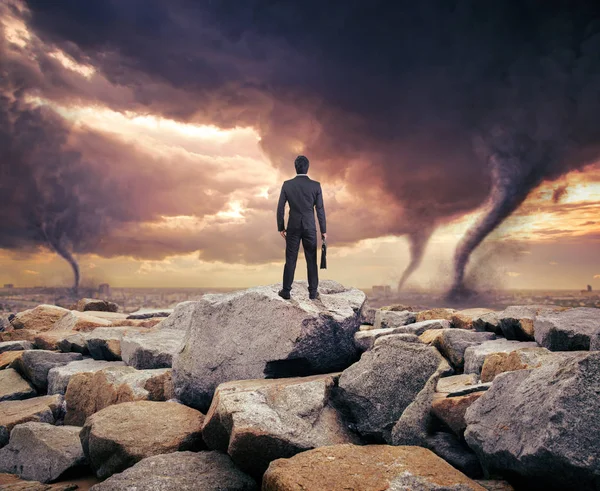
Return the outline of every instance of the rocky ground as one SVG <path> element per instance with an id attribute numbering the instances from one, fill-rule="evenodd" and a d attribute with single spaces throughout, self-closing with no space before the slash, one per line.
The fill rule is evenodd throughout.
<path id="1" fill-rule="evenodd" d="M 84 299 L 72 310 L 44 304 L 0 321 L 0 490 L 46 490 L 91 489 L 97 491 L 263 490 L 267 491 L 418 490 L 600 489 L 600 309 L 541 306 L 512 306 L 502 311 L 434 309 L 421 312 L 403 304 L 371 309 L 362 291 L 323 280 L 319 300 L 309 301 L 306 282 L 295 282 L 291 302 L 277 296 L 278 284 L 224 294 L 205 294 L 200 301 L 183 302 L 172 311 L 129 318 L 111 303 Z"/>

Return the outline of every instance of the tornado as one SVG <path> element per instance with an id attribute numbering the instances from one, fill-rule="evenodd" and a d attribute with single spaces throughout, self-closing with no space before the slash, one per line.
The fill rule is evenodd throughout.
<path id="1" fill-rule="evenodd" d="M 431 236 L 433 229 L 431 228 L 424 228 L 424 229 L 417 231 L 408 234 L 410 257 L 410 261 L 403 273 L 398 283 L 398 292 L 401 292 L 405 283 L 408 279 L 421 264 L 427 244 Z"/>

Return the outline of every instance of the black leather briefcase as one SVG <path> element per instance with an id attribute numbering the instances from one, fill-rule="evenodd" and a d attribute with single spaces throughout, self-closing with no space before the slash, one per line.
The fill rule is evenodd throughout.
<path id="1" fill-rule="evenodd" d="M 327 267 L 326 255 L 327 251 L 327 245 L 325 240 L 323 240 L 322 245 L 321 256 L 320 269 L 326 269 Z"/>

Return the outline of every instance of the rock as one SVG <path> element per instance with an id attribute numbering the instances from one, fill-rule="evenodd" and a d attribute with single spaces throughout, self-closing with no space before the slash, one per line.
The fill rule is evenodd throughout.
<path id="1" fill-rule="evenodd" d="M 471 478 L 478 478 L 483 477 L 483 471 L 475 453 L 465 444 L 454 435 L 449 433 L 441 432 L 437 432 L 428 438 L 428 447 L 437 455 L 464 474 Z"/>
<path id="2" fill-rule="evenodd" d="M 121 473 L 115 474 L 103 482 L 92 487 L 91 491 L 154 491 L 208 491 L 212 490 L 241 491 L 258 491 L 258 487 L 255 481 L 235 467 L 229 456 L 217 451 L 206 451 L 196 452 L 183 451 L 147 457 Z"/>
<path id="3" fill-rule="evenodd" d="M 110 302 L 106 300 L 86 298 L 78 300 L 76 309 L 82 312 L 89 311 L 118 312 L 118 306 L 116 303 Z"/>
<path id="4" fill-rule="evenodd" d="M 467 388 L 478 384 L 478 378 L 476 374 L 459 374 L 461 375 L 456 375 L 440 378 L 437 384 L 436 390 L 437 392 L 446 394 L 463 391 L 466 387 Z"/>
<path id="5" fill-rule="evenodd" d="M 530 306 L 509 306 L 502 312 L 498 314 L 500 322 L 500 328 L 505 337 L 510 340 L 530 341 L 534 341 L 534 320 L 538 315 L 562 311 L 564 307 L 551 306 L 545 305 L 534 305 Z"/>
<path id="6" fill-rule="evenodd" d="M 141 329 L 132 327 L 111 327 L 109 328 L 99 328 L 86 335 L 87 342 L 86 343 L 89 352 L 93 359 L 111 361 L 121 361 L 121 341 L 124 335 L 130 333 L 139 333 Z"/>
<path id="7" fill-rule="evenodd" d="M 396 335 L 403 334 L 408 334 L 417 336 L 421 335 L 427 331 L 438 330 L 451 327 L 449 321 L 437 319 L 439 320 L 429 320 L 391 328 L 371 329 L 357 332 L 355 336 L 355 341 L 361 349 L 367 345 L 370 350 L 376 338 L 386 335 L 392 334 Z"/>
<path id="8" fill-rule="evenodd" d="M 174 309 L 139 309 L 139 310 L 131 313 L 126 317 L 129 319 L 148 319 L 157 317 L 161 318 L 165 318 L 171 315 L 174 311 Z"/>
<path id="9" fill-rule="evenodd" d="M 23 351 L 8 351 L 0 354 L 0 371 L 6 368 L 22 356 Z"/>
<path id="10" fill-rule="evenodd" d="M 36 349 L 51 351 L 55 351 L 59 350 L 59 343 L 65 338 L 71 335 L 74 331 L 54 331 L 50 330 L 45 332 L 38 333 L 34 338 L 33 345 Z"/>
<path id="11" fill-rule="evenodd" d="M 491 311 L 478 316 L 473 317 L 473 327 L 476 331 L 485 332 L 483 331 L 492 332 L 499 335 L 503 335 L 500 323 L 500 318 L 499 316 L 500 312 Z"/>
<path id="12" fill-rule="evenodd" d="M 441 336 L 443 329 L 429 329 L 425 331 L 420 335 L 419 336 L 419 340 L 424 343 L 426 344 L 430 344 L 434 343 L 436 339 L 440 336 Z"/>
<path id="13" fill-rule="evenodd" d="M 456 312 L 452 317 L 451 321 L 454 328 L 462 329 L 466 329 L 475 330 L 475 321 L 480 319 L 482 316 L 495 313 L 492 309 L 480 308 L 471 308 Z"/>
<path id="14" fill-rule="evenodd" d="M 435 348 L 421 344 L 404 342 L 393 336 L 386 336 L 377 340 L 372 350 L 365 352 L 359 361 L 343 371 L 339 381 L 339 398 L 347 407 L 355 421 L 357 430 L 361 435 L 379 442 L 389 442 L 391 438 L 391 430 L 404 411 L 422 389 L 430 377 L 442 367 L 448 367 L 447 363 Z"/>
<path id="15" fill-rule="evenodd" d="M 125 366 L 124 362 L 109 362 L 101 360 L 96 360 L 88 358 L 68 363 L 68 364 L 50 369 L 48 373 L 48 394 L 65 394 L 69 382 L 72 376 L 79 373 L 92 373 L 106 368 L 113 367 Z"/>
<path id="16" fill-rule="evenodd" d="M 481 378 L 482 382 L 491 382 L 498 374 L 510 371 L 541 367 L 543 363 L 556 356 L 547 349 L 538 347 L 539 348 L 525 348 L 516 350 L 509 353 L 502 352 L 489 355 L 485 358 L 481 372 Z"/>
<path id="17" fill-rule="evenodd" d="M 57 321 L 51 329 L 54 331 L 64 331 L 71 332 L 76 331 L 89 332 L 99 327 L 109 327 L 113 325 L 112 321 L 77 311 L 69 311 L 58 321 Z"/>
<path id="18" fill-rule="evenodd" d="M 15 341 L 19 341 L 19 340 L 32 342 L 35 336 L 38 332 L 33 330 L 27 329 L 22 329 L 16 330 L 12 329 L 11 331 L 6 332 L 0 332 L 0 342 Z"/>
<path id="19" fill-rule="evenodd" d="M 12 341 L 0 342 L 0 354 L 8 351 L 15 351 L 28 350 L 33 349 L 32 343 L 28 341 L 18 340 L 16 341 Z"/>
<path id="20" fill-rule="evenodd" d="M 52 328 L 56 322 L 69 312 L 69 310 L 52 305 L 43 304 L 34 308 L 17 313 L 10 323 L 16 329 L 24 329 L 36 331 L 46 331 Z"/>
<path id="21" fill-rule="evenodd" d="M 600 352 L 585 352 L 557 358 L 555 362 L 533 370 L 521 370 L 501 374 L 496 377 L 489 391 L 467 410 L 466 417 L 467 427 L 465 438 L 470 447 L 476 452 L 485 470 L 491 475 L 505 475 L 520 479 L 525 490 L 529 486 L 557 489 L 597 489 L 600 477 L 600 420 L 597 416 L 597 409 L 600 405 Z"/>
<path id="22" fill-rule="evenodd" d="M 600 331 L 595 334 L 595 335 L 591 337 L 590 342 L 590 351 L 600 351 Z"/>
<path id="23" fill-rule="evenodd" d="M 135 401 L 109 406 L 92 415 L 87 419 L 80 436 L 84 451 L 98 478 L 103 479 L 122 471 L 147 457 L 155 455 L 187 450 L 198 450 L 202 448 L 201 430 L 204 417 L 199 411 L 174 402 Z"/>
<path id="24" fill-rule="evenodd" d="M 360 323 L 364 325 L 370 325 L 372 326 L 375 322 L 375 315 L 377 310 L 369 305 L 368 298 L 363 305 L 361 312 Z"/>
<path id="25" fill-rule="evenodd" d="M 450 362 L 456 370 L 462 370 L 464 363 L 464 356 L 465 350 L 469 347 L 476 346 L 488 341 L 494 340 L 496 338 L 495 334 L 486 332 L 477 332 L 470 330 L 456 328 L 452 329 L 443 329 L 441 334 L 435 338 L 432 343 Z"/>
<path id="26" fill-rule="evenodd" d="M 463 396 L 451 397 L 441 397 L 433 399 L 432 408 L 432 413 L 449 427 L 457 436 L 462 437 L 466 428 L 465 415 L 468 408 L 486 392 L 473 392 Z"/>
<path id="27" fill-rule="evenodd" d="M 534 333 L 536 342 L 546 348 L 552 351 L 565 351 L 590 350 L 590 340 L 600 332 L 600 308 L 574 308 L 565 311 L 540 314 L 534 319 Z"/>
<path id="28" fill-rule="evenodd" d="M 474 373 L 479 375 L 486 357 L 491 354 L 503 352 L 508 353 L 517 349 L 526 348 L 535 348 L 539 346 L 534 342 L 527 342 L 511 341 L 502 338 L 485 342 L 476 346 L 472 346 L 467 348 L 464 353 L 464 373 Z"/>
<path id="29" fill-rule="evenodd" d="M 218 386 L 209 411 L 206 416 L 203 432 L 203 438 L 208 447 L 227 452 L 235 463 L 244 471 L 258 478 L 264 473 L 271 461 L 292 456 L 299 452 L 321 446 L 343 443 L 358 443 L 359 439 L 349 432 L 341 418 L 330 402 L 330 394 L 339 375 L 317 375 L 285 379 L 249 380 L 228 382 Z"/>
<path id="30" fill-rule="evenodd" d="M 162 329 L 154 329 L 154 330 L 137 334 L 127 334 L 121 340 L 121 357 L 128 365 L 140 369 L 163 368 L 172 367 L 172 357 L 181 349 L 184 339 L 185 334 L 182 330 Z"/>
<path id="31" fill-rule="evenodd" d="M 16 401 L 6 401 L 0 402 L 0 447 L 3 447 L 9 440 L 9 435 L 13 427 L 19 424 L 31 421 L 54 423 L 59 414 L 62 401 L 61 395 L 53 395 L 51 396 L 45 396 Z"/>
<path id="32" fill-rule="evenodd" d="M 35 481 L 23 480 L 12 474 L 4 474 L 0 473 L 0 489 L 7 491 L 75 491 L 79 487 L 75 484 L 67 483 L 45 484 Z"/>
<path id="33" fill-rule="evenodd" d="M 474 490 L 483 491 L 484 489 L 430 451 L 424 448 L 407 446 L 370 445 L 362 446 L 344 444 L 324 447 L 303 452 L 289 459 L 279 459 L 271 463 L 263 478 L 262 491 L 298 491 L 302 490 L 319 491 L 376 490 Z"/>
<path id="34" fill-rule="evenodd" d="M 8 445 L 0 450 L 0 472 L 11 472 L 22 478 L 46 483 L 57 479 L 67 470 L 84 465 L 86 460 L 84 455 L 79 436 L 80 428 L 71 426 L 55 426 L 51 424 L 39 422 L 27 422 L 13 427 Z"/>
<path id="35" fill-rule="evenodd" d="M 96 371 L 80 373 L 72 375 L 69 381 L 65 395 L 66 407 L 65 424 L 81 426 L 89 416 L 109 406 L 125 402 L 144 400 L 167 400 L 173 398 L 170 369 L 146 370 L 137 370 L 131 367 L 123 366 L 118 367 L 113 366 Z"/>
<path id="36" fill-rule="evenodd" d="M 488 491 L 514 491 L 514 489 L 507 481 L 497 480 L 491 480 L 474 480 L 476 482 Z"/>
<path id="37" fill-rule="evenodd" d="M 450 321 L 453 315 L 457 312 L 455 309 L 447 308 L 435 308 L 430 310 L 420 311 L 415 313 L 416 322 L 419 322 L 429 320 L 441 320 L 441 319 Z"/>
<path id="38" fill-rule="evenodd" d="M 111 321 L 114 325 L 119 322 L 124 321 L 128 319 L 128 314 L 124 313 L 103 311 L 86 311 L 85 314 L 91 316 Z"/>
<path id="39" fill-rule="evenodd" d="M 36 395 L 36 391 L 27 381 L 22 378 L 16 370 L 10 368 L 5 370 L 0 371 L 0 401 L 27 399 Z"/>
<path id="40" fill-rule="evenodd" d="M 300 376 L 338 371 L 350 365 L 360 356 L 352 338 L 359 327 L 361 309 L 366 297 L 362 291 L 344 286 L 331 280 L 324 280 L 319 284 L 320 301 L 309 301 L 306 281 L 294 283 L 294 295 L 290 302 L 279 297 L 280 283 L 224 294 L 206 294 L 198 301 L 179 304 L 172 315 L 160 324 L 162 329 L 173 326 L 171 319 L 189 322 L 188 326 L 179 326 L 180 329 L 187 329 L 183 349 L 173 357 L 173 378 L 177 397 L 186 404 L 203 410 L 207 410 L 217 384 L 232 380 Z M 182 310 L 190 311 L 185 315 Z"/>
<path id="41" fill-rule="evenodd" d="M 378 338 L 389 335 L 400 336 L 405 341 L 416 342 L 420 342 L 418 337 L 413 334 L 407 334 L 402 331 L 403 327 L 398 328 L 374 329 L 363 331 L 358 331 L 354 336 L 354 340 L 356 345 L 361 351 L 365 351 L 371 349 Z"/>
<path id="42" fill-rule="evenodd" d="M 75 352 L 80 353 L 84 355 L 88 355 L 89 351 L 87 345 L 87 339 L 85 334 L 80 332 L 76 332 L 65 337 L 58 341 L 57 346 L 60 351 L 65 352 Z"/>
<path id="43" fill-rule="evenodd" d="M 173 312 L 169 317 L 163 319 L 155 327 L 162 329 L 173 329 L 186 331 L 194 322 L 195 305 L 197 301 L 186 301 L 177 304 Z"/>
<path id="44" fill-rule="evenodd" d="M 20 358 L 16 360 L 13 365 L 22 376 L 31 382 L 38 391 L 47 392 L 48 376 L 49 369 L 59 366 L 65 365 L 73 361 L 82 359 L 82 355 L 77 353 L 60 353 L 44 350 L 26 350 Z"/>
<path id="45" fill-rule="evenodd" d="M 399 311 L 378 309 L 375 314 L 374 328 L 377 329 L 393 328 L 407 325 L 415 322 L 416 317 L 414 313 L 409 311 Z"/>

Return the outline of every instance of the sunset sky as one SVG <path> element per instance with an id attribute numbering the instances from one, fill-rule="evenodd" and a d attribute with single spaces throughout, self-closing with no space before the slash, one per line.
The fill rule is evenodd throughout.
<path id="1" fill-rule="evenodd" d="M 489 124 L 521 124 L 531 116 L 538 126 L 528 137 L 555 141 L 565 136 L 553 153 L 525 200 L 475 251 L 467 270 L 478 287 L 562 289 L 600 288 L 600 128 L 589 125 L 586 100 L 572 112 L 561 105 L 557 83 L 545 74 L 533 96 L 519 82 L 546 70 L 553 46 L 538 67 L 502 56 L 515 48 L 501 45 L 514 34 L 501 25 L 504 11 L 484 17 L 486 29 L 471 29 L 472 16 L 481 20 L 483 12 L 458 10 L 444 13 L 419 9 L 386 26 L 391 13 L 360 10 L 360 2 L 350 2 L 343 15 L 334 9 L 311 14 L 290 2 L 272 4 L 256 0 L 232 13 L 186 1 L 88 1 L 0 0 L 0 282 L 26 286 L 71 284 L 73 274 L 67 262 L 52 250 L 40 229 L 74 252 L 84 285 L 105 282 L 123 287 L 243 287 L 281 281 L 284 259 L 284 241 L 277 232 L 275 211 L 282 181 L 294 177 L 293 157 L 304 153 L 310 160 L 309 176 L 322 184 L 328 231 L 328 270 L 320 270 L 320 277 L 359 287 L 396 283 L 410 259 L 409 236 L 432 230 L 422 263 L 407 286 L 445 289 L 451 282 L 453 257 L 459 240 L 482 213 L 491 188 L 489 168 L 479 162 L 478 141 L 497 149 L 497 143 L 473 133 L 473 120 L 482 131 Z M 520 75 L 508 91 L 499 91 L 493 76 L 488 90 L 459 90 L 480 85 L 490 55 Z M 587 62 L 585 77 L 576 78 L 577 91 L 599 104 L 600 68 Z M 581 46 L 600 48 L 600 34 L 587 32 Z M 437 54 L 447 38 L 431 38 L 430 30 L 445 32 L 452 48 Z M 303 255 L 299 257 L 296 279 L 307 279 Z M 557 37 L 577 36 L 564 26 L 554 27 Z M 523 109 L 523 119 L 509 113 L 507 101 Z M 479 38 L 494 45 L 481 50 L 468 39 Z M 547 120 L 561 123 L 547 130 Z M 413 17 L 426 18 L 425 24 L 415 23 Z"/>

